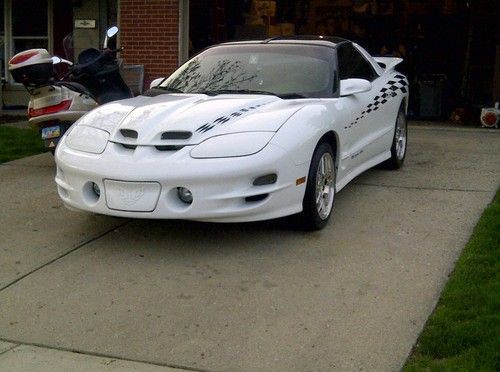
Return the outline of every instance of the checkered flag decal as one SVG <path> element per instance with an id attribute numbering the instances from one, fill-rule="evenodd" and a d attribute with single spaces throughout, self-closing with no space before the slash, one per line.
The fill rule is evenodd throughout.
<path id="1" fill-rule="evenodd" d="M 254 106 L 246 107 L 248 108 L 243 108 L 238 111 L 234 112 L 227 116 L 222 116 L 216 119 L 212 122 L 210 123 L 206 123 L 202 125 L 196 129 L 196 132 L 203 133 L 207 132 L 214 128 L 215 126 L 224 124 L 232 119 L 238 117 L 246 113 L 256 109 L 260 107 L 268 104 L 270 102 L 265 102 Z"/>
<path id="2" fill-rule="evenodd" d="M 354 121 L 349 124 L 350 125 L 344 127 L 344 129 L 349 129 L 355 125 L 368 114 L 379 109 L 379 107 L 388 102 L 389 99 L 396 96 L 398 91 L 400 91 L 404 94 L 408 92 L 408 82 L 405 76 L 397 74 L 390 80 L 387 83 L 374 98 L 373 102 L 367 105 L 364 111 L 361 112 L 360 116 L 356 117 Z"/>

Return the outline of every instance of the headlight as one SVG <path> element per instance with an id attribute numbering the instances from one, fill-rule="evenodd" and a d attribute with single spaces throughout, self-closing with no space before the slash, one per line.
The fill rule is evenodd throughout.
<path id="1" fill-rule="evenodd" d="M 243 132 L 241 133 L 237 133 L 217 136 L 209 138 L 195 147 L 190 153 L 193 158 L 214 158 L 235 157 L 252 155 L 262 150 L 272 138 L 275 132 Z"/>
<path id="2" fill-rule="evenodd" d="M 90 153 L 99 154 L 103 152 L 106 146 L 107 142 L 109 138 L 109 133 L 104 130 L 82 125 L 77 125 L 71 129 L 70 133 L 66 136 L 66 145 L 70 148 L 76 150 Z"/>

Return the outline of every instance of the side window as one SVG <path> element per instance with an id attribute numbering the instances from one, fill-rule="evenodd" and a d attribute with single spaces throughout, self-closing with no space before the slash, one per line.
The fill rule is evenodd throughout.
<path id="1" fill-rule="evenodd" d="M 365 79 L 372 82 L 377 76 L 374 70 L 368 61 L 350 44 L 339 45 L 337 50 L 339 77 L 340 80 L 351 78 L 356 78 Z"/>

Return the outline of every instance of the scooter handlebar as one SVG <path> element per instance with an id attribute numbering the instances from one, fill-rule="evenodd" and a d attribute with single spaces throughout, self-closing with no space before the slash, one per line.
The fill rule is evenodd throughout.
<path id="1" fill-rule="evenodd" d="M 98 56 L 92 60 L 88 62 L 84 63 L 78 63 L 74 64 L 71 68 L 71 74 L 78 76 L 84 74 L 93 74 L 105 64 L 115 60 L 118 52 L 122 51 L 122 48 L 118 48 L 116 49 L 109 49 L 101 50 Z"/>

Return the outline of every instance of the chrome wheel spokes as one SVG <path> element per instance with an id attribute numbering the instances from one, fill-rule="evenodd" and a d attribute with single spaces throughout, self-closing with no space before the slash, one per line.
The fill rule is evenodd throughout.
<path id="1" fill-rule="evenodd" d="M 397 155 L 398 160 L 402 160 L 404 158 L 406 150 L 407 134 L 407 129 L 406 120 L 404 114 L 400 112 L 398 115 L 396 126 L 395 141 L 396 157 Z"/>
<path id="2" fill-rule="evenodd" d="M 330 153 L 326 152 L 322 155 L 317 168 L 316 177 L 315 198 L 317 211 L 320 218 L 324 220 L 328 218 L 332 208 L 334 196 L 334 184 L 335 174 L 333 158 Z"/>

